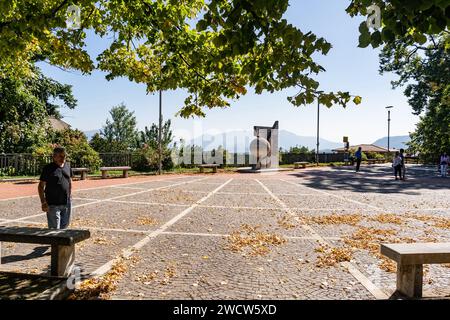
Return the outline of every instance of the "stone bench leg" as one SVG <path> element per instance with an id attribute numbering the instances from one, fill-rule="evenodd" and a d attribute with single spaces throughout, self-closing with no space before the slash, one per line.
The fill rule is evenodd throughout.
<path id="1" fill-rule="evenodd" d="M 107 177 L 107 171 L 102 171 L 102 179 L 106 179 Z"/>
<path id="2" fill-rule="evenodd" d="M 397 291 L 404 295 L 408 297 L 415 298 L 422 298 L 423 274 L 423 265 L 405 265 L 397 264 Z"/>
<path id="3" fill-rule="evenodd" d="M 203 173 L 204 172 L 204 168 L 202 167 L 198 168 L 200 169 L 200 173 Z"/>
<path id="4" fill-rule="evenodd" d="M 74 265 L 75 257 L 75 245 L 67 246 L 51 245 L 51 276 L 69 277 L 71 273 Z"/>
<path id="5" fill-rule="evenodd" d="M 213 167 L 213 173 L 217 173 L 217 167 Z"/>
<path id="6" fill-rule="evenodd" d="M 123 173 L 123 178 L 128 178 L 128 170 L 124 170 Z"/>
<path id="7" fill-rule="evenodd" d="M 85 180 L 86 178 L 87 173 L 84 171 L 82 171 L 81 174 L 81 180 Z"/>

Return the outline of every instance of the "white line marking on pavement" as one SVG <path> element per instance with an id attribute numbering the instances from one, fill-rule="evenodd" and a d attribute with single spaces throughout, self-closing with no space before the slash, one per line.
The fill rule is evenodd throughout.
<path id="1" fill-rule="evenodd" d="M 224 182 L 203 182 L 202 185 L 213 185 L 218 186 L 222 184 Z"/>
<path id="2" fill-rule="evenodd" d="M 346 197 L 341 196 L 321 190 L 315 189 L 314 188 L 300 185 L 294 182 L 292 182 L 288 180 L 280 179 L 281 181 L 297 186 L 304 188 L 307 188 L 326 195 L 340 199 L 345 201 L 350 202 L 357 204 L 366 206 L 371 208 L 375 210 L 383 211 L 384 209 L 378 207 L 362 202 L 346 198 Z"/>
<path id="3" fill-rule="evenodd" d="M 18 200 L 28 198 L 38 197 L 38 196 L 36 193 L 35 195 L 25 196 L 16 197 L 12 198 L 0 199 L 0 202 L 12 200 Z M 37 188 L 36 189 L 37 191 Z"/>
<path id="4" fill-rule="evenodd" d="M 236 209 L 241 210 L 239 209 L 248 210 L 274 210 L 276 211 L 281 209 L 277 207 L 256 207 L 238 206 L 230 206 L 212 205 L 199 205 L 198 207 L 204 208 L 219 209 Z"/>
<path id="5" fill-rule="evenodd" d="M 374 284 L 357 269 L 354 265 L 349 262 L 341 263 L 342 266 L 346 267 L 350 274 L 356 279 L 377 299 L 388 299 L 388 295 L 379 288 Z M 286 204 L 268 189 L 263 183 L 256 179 L 255 179 L 272 197 L 275 201 L 276 200 L 287 213 L 296 218 L 302 223 L 302 227 L 310 232 L 315 240 L 329 247 L 333 247 L 333 245 L 327 241 L 322 237 L 310 226 L 303 222 L 297 217 L 295 215 Z M 286 182 L 286 180 L 280 180 Z"/>
<path id="6" fill-rule="evenodd" d="M 119 184 L 102 186 L 90 188 L 77 189 L 73 190 L 73 192 L 102 189 L 107 188 L 111 188 L 119 186 L 127 186 L 131 185 L 147 183 L 156 182 L 173 182 L 169 180 L 176 179 L 183 179 L 192 178 L 189 176 L 182 176 L 180 177 L 172 177 L 164 179 L 150 180 L 135 182 Z M 0 199 L 0 202 L 4 201 L 22 199 L 27 198 L 38 197 L 37 193 L 34 195 L 17 197 L 4 199 Z M 37 191 L 37 186 L 36 189 Z"/>
<path id="7" fill-rule="evenodd" d="M 163 225 L 156 230 L 150 232 L 148 235 L 132 246 L 128 248 L 123 250 L 120 256 L 111 260 L 95 270 L 89 275 L 92 277 L 98 277 L 104 274 L 109 271 L 116 262 L 121 258 L 127 258 L 131 256 L 134 252 L 140 249 L 144 246 L 151 240 L 163 232 L 168 228 L 174 224 L 179 220 L 188 214 L 200 204 L 215 194 L 234 179 L 230 179 L 216 188 L 201 199 L 196 202 L 168 221 Z"/>
<path id="8" fill-rule="evenodd" d="M 230 235 L 226 234 L 206 233 L 198 233 L 192 232 L 194 233 L 188 232 L 179 232 L 167 231 L 163 231 L 165 232 L 161 232 L 161 234 L 168 235 L 175 235 L 194 236 L 213 237 L 227 237 Z"/>
<path id="9" fill-rule="evenodd" d="M 293 217 L 298 222 L 300 222 L 300 218 L 294 213 L 291 210 L 286 204 L 267 188 L 262 182 L 257 179 L 255 179 L 264 189 L 279 205 L 284 211 Z M 322 237 L 309 226 L 309 225 L 303 223 L 302 222 L 301 227 L 306 230 L 311 234 L 314 236 L 317 241 L 321 242 L 323 241 Z"/>
<path id="10" fill-rule="evenodd" d="M 207 233 L 201 233 L 181 232 L 165 231 L 160 234 L 175 235 L 195 236 L 214 237 L 227 237 L 230 235 L 228 234 Z M 315 237 L 301 236 L 286 236 L 282 235 L 284 238 L 298 240 L 316 240 L 316 238 Z M 324 239 L 333 240 L 343 240 L 339 237 L 324 237 Z"/>
<path id="11" fill-rule="evenodd" d="M 101 203 L 108 201 L 114 200 L 129 196 L 141 194 L 149 192 L 166 188 L 170 188 L 176 186 L 187 184 L 191 183 L 195 181 L 200 181 L 208 178 L 204 177 L 206 178 L 201 178 L 196 180 L 176 183 L 171 185 L 164 186 L 151 189 L 144 190 L 129 194 L 117 196 L 109 198 L 91 202 L 86 203 L 73 206 L 72 208 L 77 208 L 85 206 L 90 205 Z M 45 211 L 44 213 L 41 213 L 20 218 L 12 220 L 6 223 L 8 223 L 25 220 L 46 215 Z"/>
<path id="12" fill-rule="evenodd" d="M 187 204 L 183 204 L 167 203 L 149 202 L 136 201 L 118 200 L 107 200 L 107 202 L 121 203 L 128 204 L 139 204 L 144 205 L 161 206 L 165 206 L 182 207 L 186 207 L 190 206 Z"/>
<path id="13" fill-rule="evenodd" d="M 450 208 L 446 207 L 448 208 L 442 207 L 444 208 L 413 208 L 407 209 L 409 208 L 401 209 L 395 209 L 397 208 L 391 209 L 386 209 L 386 211 L 400 212 L 417 211 L 450 211 Z"/>
<path id="14" fill-rule="evenodd" d="M 101 202 L 103 201 L 106 202 L 120 203 L 127 204 L 133 204 L 150 205 L 167 206 L 183 207 L 187 207 L 190 205 L 186 204 L 165 203 L 154 202 L 138 201 L 119 200 L 103 199 L 83 198 L 71 198 L 74 200 L 83 200 Z"/>
<path id="15" fill-rule="evenodd" d="M 127 229 L 106 228 L 99 227 L 85 226 L 84 226 L 80 225 L 82 226 L 77 226 L 77 228 L 93 230 L 100 231 L 117 232 L 136 233 L 147 234 L 148 230 Z M 40 222 L 23 220 L 21 221 L 16 221 L 5 219 L 6 221 L 13 222 L 21 224 L 42 225 L 42 224 L 46 225 L 46 222 Z"/>
<path id="16" fill-rule="evenodd" d="M 220 192 L 217 194 L 232 195 L 250 195 L 248 196 L 255 195 L 265 195 L 265 193 L 261 192 Z"/>
<path id="17" fill-rule="evenodd" d="M 99 201 L 103 199 L 94 198 L 90 198 L 76 197 L 72 197 L 72 200 L 76 200 L 91 201 Z"/>
<path id="18" fill-rule="evenodd" d="M 114 186 L 111 188 L 118 189 L 124 189 L 139 190 L 146 190 L 150 188 L 137 187 L 123 186 Z"/>

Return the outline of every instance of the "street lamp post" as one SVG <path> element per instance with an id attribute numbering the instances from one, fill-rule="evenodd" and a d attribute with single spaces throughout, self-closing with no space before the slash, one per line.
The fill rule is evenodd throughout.
<path id="1" fill-rule="evenodd" d="M 319 98 L 323 91 L 318 91 L 316 92 L 317 96 L 317 133 L 316 152 L 316 164 L 318 167 L 319 163 L 319 144 L 320 146 L 319 137 L 320 119 L 320 105 Z"/>
<path id="2" fill-rule="evenodd" d="M 386 109 L 388 109 L 388 147 L 387 145 L 388 149 L 388 154 L 390 151 L 390 120 L 391 122 L 390 115 L 390 109 L 394 108 L 392 107 L 394 106 L 387 106 Z"/>
<path id="3" fill-rule="evenodd" d="M 159 121 L 158 140 L 158 174 L 161 175 L 162 173 L 162 90 L 160 90 L 159 93 Z"/>

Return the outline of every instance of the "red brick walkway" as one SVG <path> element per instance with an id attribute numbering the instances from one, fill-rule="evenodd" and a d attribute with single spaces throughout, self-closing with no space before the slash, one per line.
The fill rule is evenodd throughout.
<path id="1" fill-rule="evenodd" d="M 157 176 L 133 176 L 125 179 L 123 178 L 98 179 L 74 180 L 73 183 L 74 190 L 100 187 L 104 186 L 128 184 L 131 183 L 145 181 L 150 181 L 162 179 L 168 179 L 182 176 L 186 176 L 186 174 L 182 175 L 168 174 L 169 175 Z M 37 191 L 38 181 L 32 181 L 28 182 L 0 182 L 0 199 L 6 199 L 36 195 L 37 195 Z"/>

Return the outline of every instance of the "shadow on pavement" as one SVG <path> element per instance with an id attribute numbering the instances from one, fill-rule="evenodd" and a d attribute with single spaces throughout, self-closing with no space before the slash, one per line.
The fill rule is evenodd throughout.
<path id="1" fill-rule="evenodd" d="M 399 193 L 413 195 L 419 195 L 418 189 L 427 190 L 450 190 L 450 178 L 440 178 L 435 167 L 430 167 L 420 166 L 407 168 L 405 181 L 394 179 L 392 168 L 387 166 L 379 166 L 367 167 L 362 167 L 360 172 L 356 173 L 352 167 L 332 167 L 327 170 L 315 169 L 290 174 L 289 176 L 298 178 L 301 185 L 322 190 L 337 191 L 348 191 L 362 193 L 375 193 L 386 194 Z"/>
<path id="2" fill-rule="evenodd" d="M 50 251 L 46 253 L 50 247 L 48 246 L 39 246 L 34 248 L 32 252 L 26 255 L 13 255 L 1 257 L 1 263 L 3 264 L 12 263 L 20 261 L 30 260 L 32 259 L 50 255 Z"/>

